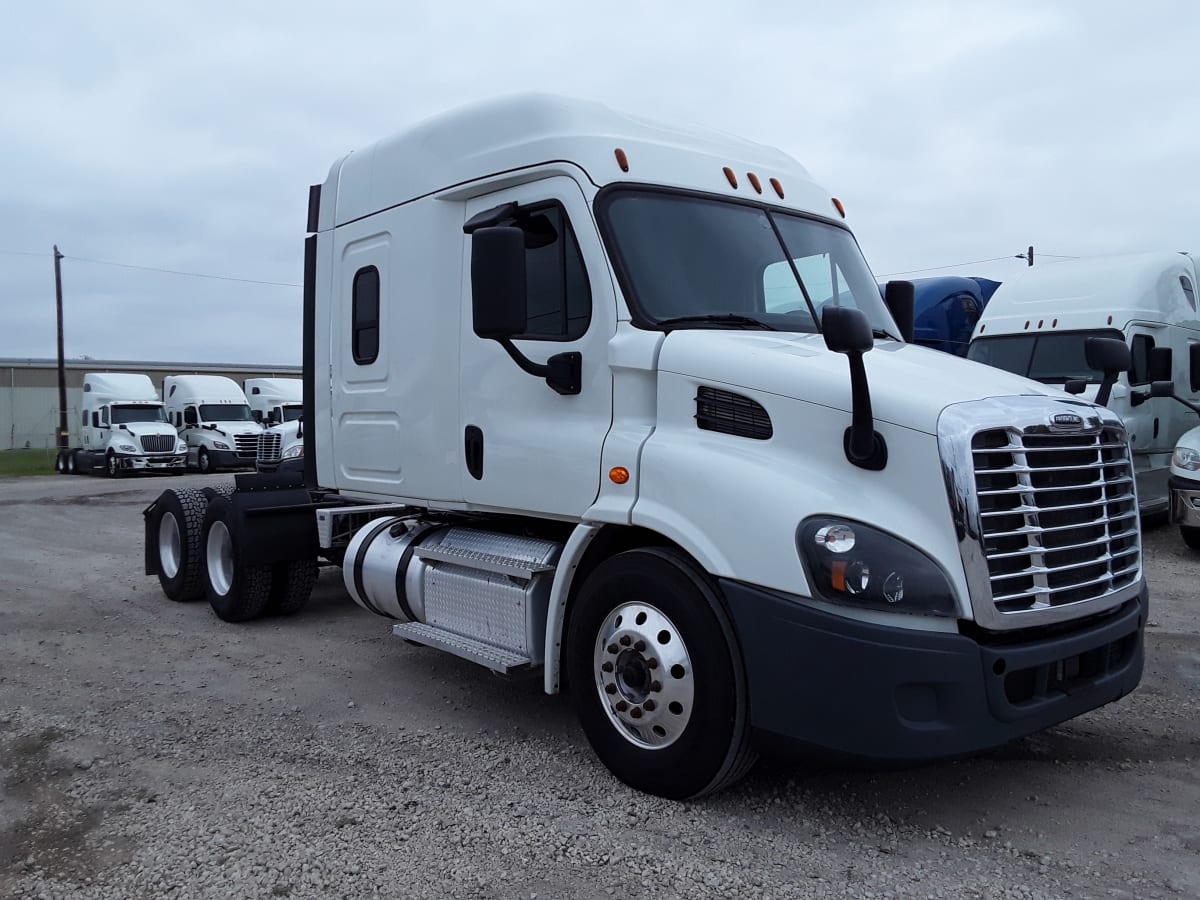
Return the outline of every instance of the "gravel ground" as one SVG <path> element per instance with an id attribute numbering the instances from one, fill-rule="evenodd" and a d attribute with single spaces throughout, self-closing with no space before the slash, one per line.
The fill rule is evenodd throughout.
<path id="1" fill-rule="evenodd" d="M 741 784 L 703 802 L 680 804 L 634 793 L 611 778 L 591 755 L 566 698 L 544 696 L 538 678 L 509 682 L 464 662 L 394 640 L 385 621 L 358 610 L 347 598 L 336 569 L 323 573 L 311 606 L 297 618 L 229 627 L 202 604 L 171 604 L 141 571 L 141 510 L 163 487 L 204 483 L 192 475 L 182 479 L 0 479 L 0 896 L 47 898 L 414 897 L 866 897 L 1200 897 L 1200 714 L 1200 627 L 1194 614 L 1199 561 L 1167 526 L 1147 531 L 1145 560 L 1153 594 L 1146 677 L 1133 696 L 1064 725 L 971 760 L 892 771 L 849 769 L 785 759 L 766 760 Z"/>

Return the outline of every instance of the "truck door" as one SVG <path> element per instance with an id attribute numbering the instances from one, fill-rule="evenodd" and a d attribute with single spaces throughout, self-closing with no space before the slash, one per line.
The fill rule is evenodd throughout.
<path id="1" fill-rule="evenodd" d="M 559 176 L 501 191 L 466 203 L 466 217 L 513 202 L 519 203 L 516 224 L 526 230 L 528 318 L 526 332 L 513 340 L 523 354 L 538 364 L 553 355 L 573 351 L 582 354 L 582 390 L 576 395 L 559 395 L 544 379 L 524 373 L 496 341 L 480 339 L 473 331 L 470 274 L 470 237 L 464 236 L 463 296 L 459 441 L 462 452 L 462 492 L 467 504 L 571 517 L 581 516 L 596 499 L 600 484 L 601 451 L 612 420 L 612 377 L 608 362 L 608 342 L 615 329 L 616 308 L 614 290 L 593 217 L 579 186 L 571 178 Z"/>

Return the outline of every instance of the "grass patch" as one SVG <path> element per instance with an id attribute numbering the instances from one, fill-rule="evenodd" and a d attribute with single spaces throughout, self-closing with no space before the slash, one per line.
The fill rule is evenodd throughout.
<path id="1" fill-rule="evenodd" d="M 54 466 L 56 454 L 56 450 L 50 449 L 22 449 L 0 451 L 0 476 L 45 475 L 54 474 Z"/>

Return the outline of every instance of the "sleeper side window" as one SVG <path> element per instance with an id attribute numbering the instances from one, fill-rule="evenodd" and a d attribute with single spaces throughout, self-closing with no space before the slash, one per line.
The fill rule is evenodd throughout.
<path id="1" fill-rule="evenodd" d="M 1131 354 L 1132 362 L 1128 373 L 1130 386 L 1149 384 L 1151 379 L 1150 368 L 1150 352 L 1154 347 L 1154 339 L 1148 335 L 1138 334 L 1133 337 L 1131 344 Z"/>
<path id="2" fill-rule="evenodd" d="M 380 278 L 378 269 L 374 266 L 368 266 L 358 270 L 354 277 L 352 288 L 352 353 L 354 361 L 357 365 L 369 365 L 378 358 L 380 327 Z"/>
<path id="3" fill-rule="evenodd" d="M 514 223 L 524 231 L 526 236 L 527 320 L 525 330 L 514 338 L 530 340 L 573 341 L 582 336 L 590 325 L 591 305 L 590 287 L 580 247 L 564 209 L 556 203 L 523 208 Z"/>
<path id="4" fill-rule="evenodd" d="M 1181 287 L 1190 306 L 1194 312 L 1197 308 L 1195 291 L 1191 282 L 1186 276 L 1180 276 L 1180 281 Z"/>

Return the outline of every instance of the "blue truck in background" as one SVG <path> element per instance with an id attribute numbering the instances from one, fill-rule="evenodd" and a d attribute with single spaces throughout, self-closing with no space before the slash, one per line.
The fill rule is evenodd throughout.
<path id="1" fill-rule="evenodd" d="M 966 355 L 973 329 L 1000 282 L 980 277 L 938 276 L 911 280 L 914 286 L 914 341 L 921 345 L 962 357 Z"/>

